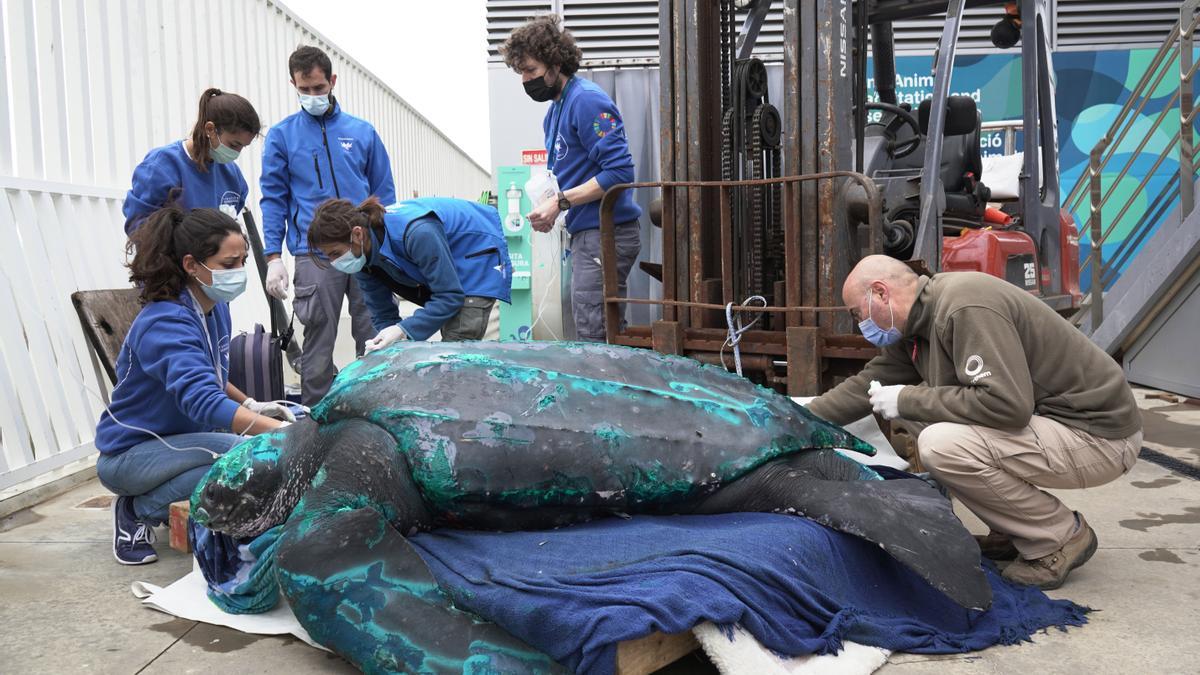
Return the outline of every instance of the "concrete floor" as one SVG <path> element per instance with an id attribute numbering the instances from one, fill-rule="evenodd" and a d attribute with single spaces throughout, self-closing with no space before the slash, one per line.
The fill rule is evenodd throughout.
<path id="1" fill-rule="evenodd" d="M 87 508 L 89 500 L 106 505 L 105 490 L 93 480 L 64 495 L 0 521 L 0 672 L 9 673 L 214 673 L 353 673 L 353 669 L 336 657 L 289 638 L 256 637 L 221 628 L 173 618 L 141 606 L 128 590 L 136 579 L 165 586 L 190 570 L 192 560 L 161 543 L 159 563 L 135 568 L 120 567 L 111 557 L 110 518 L 107 508 Z M 1143 460 L 1122 480 L 1095 489 L 1060 493 L 1066 502 L 1084 513 L 1100 537 L 1100 550 L 1089 564 L 1075 572 L 1064 589 L 1051 593 L 1097 609 L 1086 627 L 1037 635 L 1032 643 L 948 657 L 895 654 L 880 672 L 888 675 L 1006 673 L 1196 673 L 1200 666 L 1200 483 Z M 1200 468 L 1200 407 L 1149 399 L 1141 389 L 1147 446 Z M 701 659 L 692 657 L 670 669 L 674 673 L 712 671 Z M 974 532 L 984 529 L 974 518 L 964 514 L 964 520 Z"/>

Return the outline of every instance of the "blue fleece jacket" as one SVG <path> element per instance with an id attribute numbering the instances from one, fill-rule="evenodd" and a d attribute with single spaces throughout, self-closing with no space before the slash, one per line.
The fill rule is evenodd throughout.
<path id="1" fill-rule="evenodd" d="M 445 198 L 424 198 L 405 201 L 392 207 L 385 216 L 385 239 L 381 241 L 371 232 L 372 248 L 367 265 L 384 271 L 395 283 L 408 287 L 427 286 L 431 294 L 429 301 L 407 319 L 401 321 L 391 288 L 365 271 L 355 274 L 376 331 L 398 323 L 412 340 L 426 340 L 461 310 L 467 295 L 493 298 L 510 302 L 512 269 L 498 214 L 493 208 L 465 200 Z"/>
<path id="2" fill-rule="evenodd" d="M 265 255 L 281 254 L 284 239 L 293 256 L 308 253 L 307 228 L 316 207 L 330 198 L 348 199 L 356 205 L 371 195 L 377 196 L 384 205 L 391 205 L 396 199 L 389 157 L 381 139 L 371 124 L 342 111 L 337 101 L 321 119 L 301 110 L 289 116 L 270 129 L 266 137 L 260 181 Z"/>
<path id="3" fill-rule="evenodd" d="M 244 207 L 248 193 L 248 186 L 239 167 L 234 163 L 221 164 L 209 163 L 207 172 L 201 172 L 185 150 L 183 140 L 150 150 L 132 175 L 132 187 L 128 192 L 123 205 L 123 213 L 126 219 L 124 227 L 127 235 L 132 234 L 146 217 L 166 204 L 171 190 L 181 188 L 176 202 L 185 209 L 230 207 L 235 215 Z"/>
<path id="4" fill-rule="evenodd" d="M 101 453 L 118 454 L 154 436 L 122 427 L 113 421 L 113 416 L 125 424 L 153 431 L 161 436 L 231 429 L 238 405 L 224 392 L 228 369 L 231 322 L 228 304 L 219 302 L 205 317 L 204 326 L 189 293 L 185 290 L 178 300 L 152 302 L 145 306 L 135 319 L 121 349 L 116 366 L 118 382 L 112 393 L 109 411 L 102 412 L 97 428 L 95 444 Z"/>
<path id="5" fill-rule="evenodd" d="M 594 178 L 605 191 L 616 184 L 635 182 L 635 169 L 620 114 L 611 98 L 594 82 L 578 77 L 571 77 L 559 101 L 552 104 L 544 119 L 543 125 L 548 156 L 548 169 L 554 173 L 563 191 L 579 186 Z M 573 207 L 567 211 L 566 226 L 571 233 L 599 227 L 600 199 Z M 614 222 L 618 224 L 636 220 L 641 216 L 641 208 L 634 202 L 632 191 L 625 191 L 619 198 L 614 213 Z"/>

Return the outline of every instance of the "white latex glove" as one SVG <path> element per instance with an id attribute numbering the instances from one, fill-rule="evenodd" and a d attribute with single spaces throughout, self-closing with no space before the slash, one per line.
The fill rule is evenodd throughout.
<path id="1" fill-rule="evenodd" d="M 899 417 L 898 400 L 901 391 L 907 385 L 896 385 L 882 386 L 878 381 L 872 381 L 868 391 L 873 411 L 879 414 L 886 420 L 891 420 Z"/>
<path id="2" fill-rule="evenodd" d="M 282 259 L 276 258 L 268 263 L 266 282 L 266 289 L 269 294 L 279 299 L 287 299 L 289 284 L 287 269 Z"/>
<path id="3" fill-rule="evenodd" d="M 267 417 L 290 423 L 295 421 L 295 415 L 285 406 L 281 404 L 270 402 L 259 402 L 252 398 L 248 397 L 240 404 L 252 412 L 260 414 Z"/>
<path id="4" fill-rule="evenodd" d="M 376 336 L 365 343 L 365 353 L 370 353 L 384 348 L 397 341 L 409 339 L 407 335 L 399 325 L 391 325 L 381 330 Z"/>

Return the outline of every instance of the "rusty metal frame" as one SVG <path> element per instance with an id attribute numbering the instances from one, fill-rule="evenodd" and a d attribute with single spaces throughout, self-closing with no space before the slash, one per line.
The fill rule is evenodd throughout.
<path id="1" fill-rule="evenodd" d="M 793 396 L 819 393 L 824 378 L 835 372 L 826 361 L 839 358 L 860 363 L 878 353 L 861 336 L 834 331 L 834 322 L 821 320 L 821 316 L 845 314 L 847 308 L 833 302 L 823 292 L 818 300 L 811 287 L 832 288 L 841 281 L 832 277 L 836 268 L 809 249 L 807 257 L 801 254 L 814 243 L 805 236 L 795 209 L 801 184 L 854 182 L 861 186 L 868 202 L 868 254 L 881 250 L 881 196 L 873 180 L 854 171 L 831 171 L 771 179 L 730 181 L 666 181 L 618 184 L 607 190 L 600 207 L 601 260 L 616 261 L 614 209 L 620 194 L 631 189 L 661 189 L 663 200 L 663 300 L 619 298 L 617 265 L 603 264 L 603 292 L 607 342 L 614 344 L 651 348 L 668 353 L 685 354 L 709 363 L 721 353 L 727 332 L 722 316 L 726 304 L 741 302 L 734 295 L 733 229 L 731 207 L 733 189 L 778 184 L 783 192 L 785 247 L 784 305 L 745 308 L 741 311 L 776 314 L 785 317 L 779 329 L 747 331 L 739 341 L 743 364 L 764 373 L 768 383 L 784 386 Z M 678 269 L 704 269 L 701 231 L 719 242 L 719 283 L 695 273 L 681 289 L 669 282 Z M 717 226 L 713 228 L 713 218 L 686 217 L 682 224 L 673 205 L 681 201 L 700 203 L 703 193 L 717 192 Z M 649 325 L 621 328 L 624 303 L 662 306 L 664 318 Z M 707 299 L 713 287 L 719 288 L 720 305 Z M 783 367 L 787 374 L 781 377 L 774 371 Z M 828 189 L 830 195 L 838 192 L 836 184 Z M 676 259 L 681 253 L 687 261 Z"/>

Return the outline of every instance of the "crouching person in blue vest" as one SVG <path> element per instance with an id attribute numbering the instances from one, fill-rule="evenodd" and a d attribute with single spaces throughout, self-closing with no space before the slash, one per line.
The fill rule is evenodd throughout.
<path id="1" fill-rule="evenodd" d="M 139 287 L 142 307 L 125 338 L 116 363 L 117 384 L 97 426 L 95 444 L 100 453 L 96 467 L 100 482 L 115 494 L 113 553 L 119 563 L 133 565 L 156 561 L 151 526 L 167 521 L 169 504 L 187 499 L 214 461 L 242 439 L 241 434 L 267 433 L 296 418 L 278 403 L 254 401 L 228 382 L 231 317 L 228 303 L 245 290 L 247 243 L 238 223 L 221 210 L 205 208 L 186 212 L 170 206 L 152 214 L 133 232 L 127 248 L 134 254 L 129 266 L 131 281 Z"/>
<path id="2" fill-rule="evenodd" d="M 409 200 L 385 209 L 374 196 L 356 207 L 347 200 L 328 200 L 317 209 L 307 231 L 309 250 L 320 250 L 338 270 L 353 275 L 360 287 L 378 334 L 366 344 L 366 352 L 381 349 L 399 340 L 426 340 L 440 330 L 444 342 L 498 338 L 498 322 L 492 317 L 496 301 L 510 302 L 512 268 L 497 210 L 474 202 L 448 198 L 425 198 Z M 406 319 L 400 319 L 395 295 L 423 306 Z"/>

